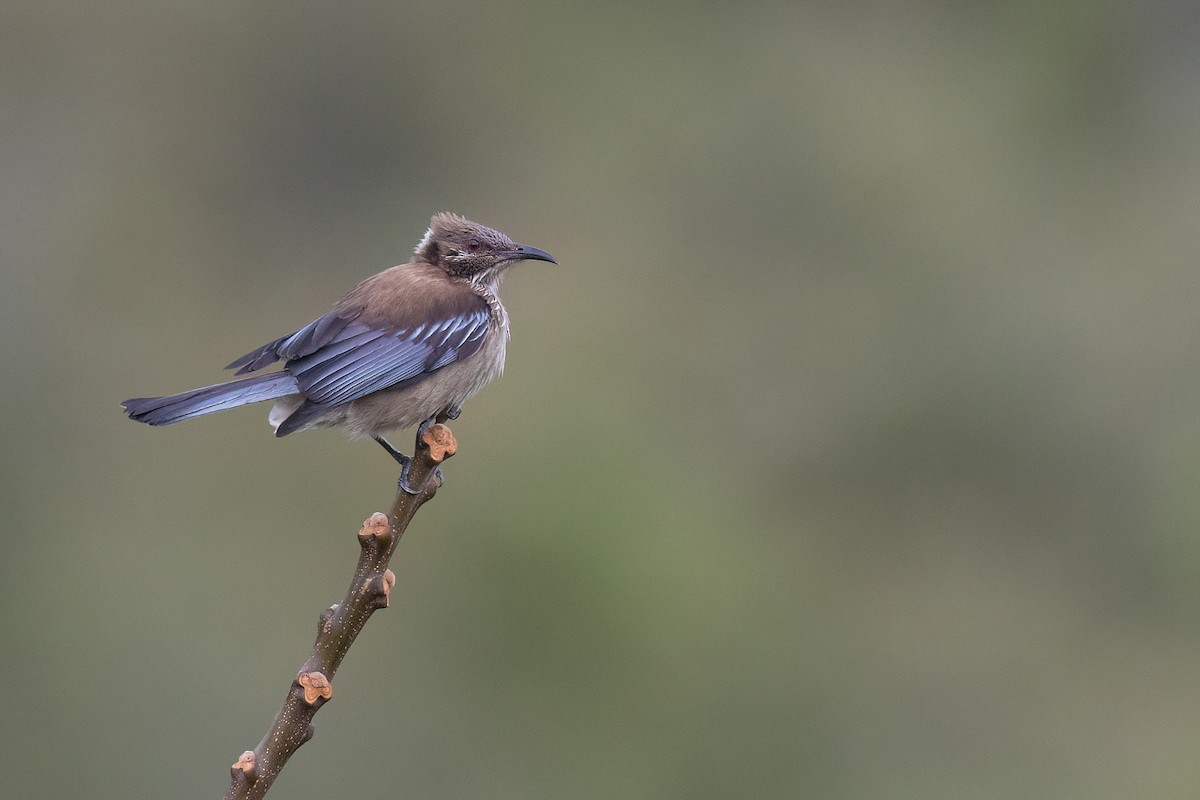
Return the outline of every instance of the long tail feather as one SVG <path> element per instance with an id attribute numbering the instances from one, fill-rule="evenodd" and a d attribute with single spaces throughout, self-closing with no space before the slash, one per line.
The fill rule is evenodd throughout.
<path id="1" fill-rule="evenodd" d="M 194 417 L 269 399 L 274 399 L 298 392 L 299 388 L 295 378 L 285 373 L 277 372 L 223 383 L 163 397 L 137 398 L 125 401 L 121 404 L 131 419 L 153 425 L 165 425 Z"/>

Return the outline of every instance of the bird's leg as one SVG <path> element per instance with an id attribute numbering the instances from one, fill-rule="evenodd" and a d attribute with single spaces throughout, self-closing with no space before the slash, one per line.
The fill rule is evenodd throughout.
<path id="1" fill-rule="evenodd" d="M 373 436 L 375 441 L 381 445 L 397 462 L 403 465 L 410 461 L 409 457 L 403 454 L 399 451 L 386 439 L 382 436 Z"/>
<path id="2" fill-rule="evenodd" d="M 462 407 L 458 405 L 454 405 L 447 408 L 436 416 L 436 421 L 442 423 L 449 421 L 457 420 L 462 412 Z"/>
<path id="3" fill-rule="evenodd" d="M 418 494 L 419 490 L 412 488 L 408 481 L 408 477 L 411 467 L 411 458 L 405 455 L 399 451 L 382 436 L 373 436 L 374 440 L 380 444 L 400 465 L 401 471 L 398 481 L 398 486 L 404 491 L 409 494 Z"/>

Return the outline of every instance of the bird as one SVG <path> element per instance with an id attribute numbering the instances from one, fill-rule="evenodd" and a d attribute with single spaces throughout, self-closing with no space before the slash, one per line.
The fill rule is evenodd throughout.
<path id="1" fill-rule="evenodd" d="M 520 261 L 557 262 L 547 251 L 516 243 L 503 233 L 450 212 L 434 213 L 409 262 L 383 271 L 360 282 L 328 311 L 298 330 L 250 351 L 225 367 L 245 377 L 171 395 L 128 399 L 121 404 L 129 418 L 155 427 L 266 400 L 274 400 L 268 419 L 278 437 L 313 428 L 341 427 L 353 438 L 374 438 L 401 466 L 400 487 L 415 495 L 407 480 L 410 459 L 390 444 L 383 434 L 419 425 L 419 434 L 436 422 L 457 419 L 465 402 L 503 372 L 510 317 L 496 292 L 507 269 Z M 283 362 L 279 370 L 252 374 L 278 362 Z"/>

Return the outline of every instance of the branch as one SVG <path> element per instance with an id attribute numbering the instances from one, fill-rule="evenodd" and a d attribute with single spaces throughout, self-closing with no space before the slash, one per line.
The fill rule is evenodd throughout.
<path id="1" fill-rule="evenodd" d="M 416 511 L 435 494 L 442 481 L 436 465 L 456 452 L 457 444 L 449 428 L 437 423 L 418 439 L 409 475 L 409 484 L 420 489 L 415 496 L 398 489 L 390 515 L 376 513 L 366 520 L 358 534 L 361 551 L 349 588 L 343 601 L 320 614 L 316 640 L 309 656 L 299 671 L 273 724 L 256 748 L 244 752 L 231 769 L 231 782 L 225 800 L 251 800 L 263 797 L 292 754 L 314 734 L 312 720 L 317 710 L 332 697 L 332 681 L 338 667 L 367 620 L 375 610 L 387 607 L 395 576 L 388 567 L 391 556 Z"/>

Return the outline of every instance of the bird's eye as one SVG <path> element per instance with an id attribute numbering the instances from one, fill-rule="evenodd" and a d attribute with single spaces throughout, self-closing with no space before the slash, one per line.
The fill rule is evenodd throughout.
<path id="1" fill-rule="evenodd" d="M 473 239 L 468 241 L 466 246 L 468 251 L 472 253 L 478 252 L 481 246 L 480 241 Z"/>

